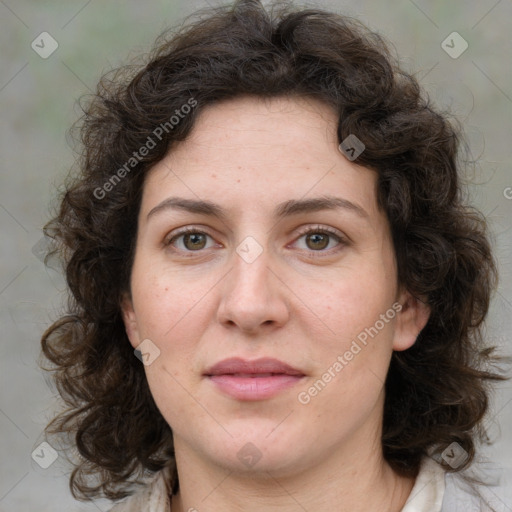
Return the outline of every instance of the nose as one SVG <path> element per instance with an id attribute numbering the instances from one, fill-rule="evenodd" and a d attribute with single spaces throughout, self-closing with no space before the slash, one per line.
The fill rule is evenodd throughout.
<path id="1" fill-rule="evenodd" d="M 218 310 L 218 321 L 226 327 L 237 327 L 244 332 L 255 334 L 281 327 L 286 323 L 289 317 L 289 309 L 286 292 L 291 293 L 283 281 L 278 275 L 278 271 L 271 269 L 272 262 L 266 249 L 254 261 L 249 262 L 235 253 L 233 258 L 234 262 L 232 270 L 227 274 L 222 287 L 222 295 Z"/>

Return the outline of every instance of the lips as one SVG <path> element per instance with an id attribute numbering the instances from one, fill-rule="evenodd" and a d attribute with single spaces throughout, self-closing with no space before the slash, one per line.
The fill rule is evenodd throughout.
<path id="1" fill-rule="evenodd" d="M 217 363 L 206 371 L 205 375 L 209 376 L 222 375 L 234 375 L 246 377 L 254 377 L 278 375 L 284 375 L 303 376 L 303 373 L 287 364 L 272 358 L 263 358 L 252 361 L 247 361 L 240 358 L 230 358 Z"/>
<path id="2" fill-rule="evenodd" d="M 237 400 L 244 400 L 251 401 L 268 399 L 295 385 L 305 376 L 303 372 L 281 361 L 270 358 L 263 358 L 252 361 L 244 360 L 240 358 L 230 358 L 216 364 L 205 371 L 204 375 L 221 393 Z"/>

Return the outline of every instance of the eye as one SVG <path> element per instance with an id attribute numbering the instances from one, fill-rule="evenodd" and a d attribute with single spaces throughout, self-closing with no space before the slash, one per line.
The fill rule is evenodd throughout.
<path id="1" fill-rule="evenodd" d="M 310 250 L 314 252 L 332 252 L 328 250 L 333 248 L 331 243 L 334 238 L 335 242 L 334 247 L 347 245 L 347 242 L 341 234 L 331 228 L 318 226 L 313 228 L 309 227 L 302 231 L 301 232 L 298 240 L 305 238 L 305 250 Z"/>
<path id="2" fill-rule="evenodd" d="M 210 247 L 206 247 L 207 238 L 212 238 L 208 234 L 195 228 L 185 228 L 164 241 L 164 245 L 167 246 L 171 245 L 180 251 L 189 252 L 195 252 Z M 182 244 L 175 243 L 181 239 Z"/>
<path id="3" fill-rule="evenodd" d="M 303 229 L 296 240 L 300 240 L 304 238 L 306 247 L 299 247 L 299 249 L 309 251 L 314 257 L 324 255 L 315 253 L 331 253 L 334 245 L 334 251 L 341 249 L 349 243 L 340 232 L 328 227 L 316 226 Z M 214 240 L 209 234 L 197 228 L 191 227 L 187 227 L 173 233 L 164 240 L 164 247 L 171 246 L 174 251 L 184 253 L 192 253 L 197 252 L 214 247 L 216 244 L 207 245 L 208 238 Z"/>

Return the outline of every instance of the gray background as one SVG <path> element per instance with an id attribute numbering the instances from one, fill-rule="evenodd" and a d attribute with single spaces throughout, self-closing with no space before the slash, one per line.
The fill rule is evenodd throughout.
<path id="1" fill-rule="evenodd" d="M 0 155 L 0 226 L 2 237 L 0 248 L 0 322 L 2 336 L 0 366 L 0 512 L 30 510 L 57 512 L 107 510 L 110 502 L 82 503 L 73 500 L 67 488 L 68 471 L 63 452 L 48 469 L 42 469 L 30 456 L 45 439 L 43 430 L 57 404 L 55 391 L 38 365 L 40 334 L 61 311 L 64 283 L 58 273 L 43 266 L 36 250 L 55 190 L 73 162 L 73 154 L 66 140 L 66 131 L 79 114 L 74 103 L 83 94 L 93 90 L 102 73 L 149 49 L 155 37 L 167 26 L 179 23 L 185 15 L 208 3 L 193 1 L 98 1 L 75 0 L 66 2 L 0 0 Z M 512 313 L 511 247 L 512 187 L 511 159 L 512 107 L 512 0 L 460 1 L 319 1 L 314 4 L 357 17 L 393 42 L 405 68 L 414 71 L 435 102 L 442 108 L 450 108 L 464 124 L 472 158 L 478 161 L 467 175 L 473 202 L 486 214 L 492 229 L 502 279 L 488 321 L 488 337 L 507 353 L 511 353 L 510 333 Z M 512 436 L 512 382 L 499 386 L 488 423 L 495 445 L 481 452 L 506 471 L 507 486 L 512 487 Z M 46 30 L 58 43 L 58 49 L 45 60 L 30 47 L 33 40 Z M 441 46 L 442 41 L 455 30 L 468 42 L 468 49 L 456 59 L 449 56 Z"/>

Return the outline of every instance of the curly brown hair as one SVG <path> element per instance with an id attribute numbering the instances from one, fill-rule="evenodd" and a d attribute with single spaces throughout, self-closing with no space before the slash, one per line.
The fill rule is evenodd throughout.
<path id="1" fill-rule="evenodd" d="M 45 227 L 45 233 L 54 239 L 65 267 L 70 296 L 67 314 L 55 322 L 42 336 L 42 354 L 54 364 L 54 382 L 67 407 L 46 427 L 47 434 L 67 435 L 80 454 L 70 478 L 72 495 L 83 500 L 103 495 L 114 500 L 126 496 L 136 479 L 171 465 L 176 489 L 178 484 L 171 430 L 152 399 L 143 368 L 128 340 L 119 305 L 124 294 L 128 294 L 141 196 L 146 174 L 178 142 L 187 138 L 199 113 L 208 105 L 241 95 L 267 97 L 299 95 L 314 98 L 330 106 L 337 113 L 339 142 L 354 133 L 366 146 L 356 163 L 378 171 L 378 203 L 389 219 L 398 266 L 398 282 L 416 296 L 425 298 L 431 310 L 429 321 L 410 350 L 393 353 L 386 384 L 382 445 L 385 460 L 401 475 L 417 476 L 422 456 L 439 452 L 456 440 L 470 456 L 457 471 L 471 465 L 489 402 L 490 382 L 501 378 L 492 368 L 495 357 L 483 338 L 483 324 L 498 277 L 484 217 L 467 202 L 461 179 L 461 129 L 448 114 L 436 111 L 413 75 L 402 70 L 383 38 L 354 19 L 317 9 L 297 9 L 281 3 L 266 9 L 256 0 L 208 10 L 171 36 L 165 31 L 140 67 L 127 66 L 106 74 L 84 109 L 79 125 L 82 151 L 77 172 L 67 183 L 54 218 Z M 175 124 L 169 121 L 186 103 L 195 106 Z M 138 151 L 151 139 L 151 150 Z"/>

